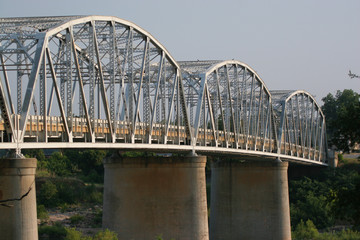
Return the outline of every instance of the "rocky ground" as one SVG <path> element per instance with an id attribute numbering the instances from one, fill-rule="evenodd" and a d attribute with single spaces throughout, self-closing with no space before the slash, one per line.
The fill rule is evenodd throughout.
<path id="1" fill-rule="evenodd" d="M 60 224 L 65 227 L 71 228 L 75 228 L 79 231 L 86 235 L 91 236 L 103 229 L 101 228 L 102 220 L 102 206 L 96 205 L 92 207 L 86 206 L 71 206 L 66 209 L 62 209 L 58 208 L 48 210 L 49 217 L 44 220 L 38 220 L 39 225 L 43 226 L 45 225 L 52 226 L 56 224 Z"/>

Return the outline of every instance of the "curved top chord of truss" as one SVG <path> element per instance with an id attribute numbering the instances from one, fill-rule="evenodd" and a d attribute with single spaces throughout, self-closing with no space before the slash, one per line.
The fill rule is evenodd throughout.
<path id="1" fill-rule="evenodd" d="M 278 126 L 278 153 L 303 158 L 315 161 L 328 158 L 326 132 L 325 117 L 319 105 L 311 94 L 302 90 L 292 91 L 281 90 L 279 91 L 271 91 L 276 122 Z"/>
<path id="2" fill-rule="evenodd" d="M 117 17 L 109 16 L 97 16 L 93 15 L 89 16 L 80 16 L 59 16 L 37 17 L 29 17 L 7 18 L 0 18 L 0 34 L 15 34 L 22 37 L 26 38 L 26 36 L 31 38 L 40 33 L 46 32 L 48 36 L 56 34 L 61 31 L 72 26 L 84 23 L 88 23 L 96 21 L 115 22 L 119 23 L 123 25 L 134 29 L 139 32 L 144 36 L 146 36 L 150 38 L 152 42 L 153 42 L 166 53 L 166 56 L 172 60 L 172 63 L 178 67 L 176 62 L 164 46 L 161 45 L 150 33 L 131 22 Z M 15 37 L 10 36 L 10 39 Z"/>

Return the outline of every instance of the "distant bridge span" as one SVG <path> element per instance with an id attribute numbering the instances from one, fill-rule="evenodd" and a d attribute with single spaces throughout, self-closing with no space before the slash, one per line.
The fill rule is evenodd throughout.
<path id="1" fill-rule="evenodd" d="M 0 18 L 0 65 L 1 149 L 44 148 L 109 148 L 147 150 L 167 152 L 180 152 L 193 151 L 206 154 L 278 158 L 303 163 L 326 165 L 328 160 L 325 118 L 314 98 L 307 91 L 270 91 L 263 81 L 251 67 L 239 61 L 194 61 L 176 62 L 167 50 L 150 34 L 133 23 L 115 17 L 99 16 L 71 16 L 63 17 Z"/>

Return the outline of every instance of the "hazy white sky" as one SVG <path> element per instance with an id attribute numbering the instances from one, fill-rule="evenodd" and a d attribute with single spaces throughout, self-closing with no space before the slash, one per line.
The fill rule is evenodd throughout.
<path id="1" fill-rule="evenodd" d="M 360 79 L 350 79 L 347 75 L 350 69 L 360 76 L 360 0 L 249 0 L 227 0 L 215 1 L 183 0 L 179 1 L 167 0 L 130 0 L 126 1 L 118 0 L 58 0 L 0 0 L 0 17 L 47 16 L 76 15 L 107 15 L 116 16 L 133 22 L 148 31 L 166 47 L 176 60 L 218 60 L 235 59 L 249 64 L 262 78 L 270 90 L 287 89 L 305 89 L 315 96 L 321 105 L 321 99 L 329 92 L 334 93 L 338 90 L 351 89 L 360 93 Z"/>

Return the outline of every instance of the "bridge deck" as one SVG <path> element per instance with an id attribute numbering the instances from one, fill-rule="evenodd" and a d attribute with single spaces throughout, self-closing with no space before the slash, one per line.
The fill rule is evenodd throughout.
<path id="1" fill-rule="evenodd" d="M 93 131 L 95 134 L 95 140 L 88 137 L 89 131 L 84 118 L 73 118 L 72 121 L 72 140 L 73 148 L 93 148 L 95 143 L 96 148 L 120 148 L 144 150 L 148 149 L 155 150 L 158 148 L 163 150 L 167 149 L 172 152 L 179 152 L 192 150 L 191 146 L 185 147 L 184 139 L 188 138 L 184 127 L 170 126 L 167 135 L 166 147 L 158 147 L 163 144 L 165 124 L 155 124 L 151 136 L 151 144 L 146 144 L 148 141 L 149 125 L 145 123 L 137 123 L 135 131 L 135 143 L 133 146 L 130 139 L 131 131 L 127 122 L 118 120 L 115 124 L 115 135 L 114 146 L 110 147 L 111 142 L 108 137 L 110 133 L 106 120 L 99 120 L 95 121 Z M 232 155 L 236 154 L 253 156 L 258 151 L 263 152 L 263 156 L 278 156 L 276 144 L 274 140 L 258 138 L 251 136 L 241 135 L 237 142 L 235 140 L 235 134 L 231 132 L 218 131 L 214 134 L 218 135 L 218 141 L 216 145 L 214 135 L 210 129 L 199 129 L 198 141 L 195 147 L 198 152 L 210 153 L 215 155 L 228 154 Z M 45 148 L 44 142 L 56 144 L 56 142 L 60 143 L 65 141 L 66 137 L 65 129 L 60 117 L 49 117 L 46 124 L 46 128 L 47 140 L 42 138 L 45 132 L 45 125 L 42 116 L 30 116 L 24 137 L 24 142 L 21 144 L 23 148 Z M 323 164 L 319 161 L 320 151 L 287 143 L 282 145 L 281 152 L 288 152 L 289 160 L 298 161 L 305 158 L 311 163 Z M 0 121 L 0 149 L 7 149 L 13 144 L 5 144 L 4 139 L 5 125 L 3 121 Z M 177 145 L 182 145 L 182 149 L 178 149 Z M 268 151 L 265 149 L 273 149 L 273 151 Z M 86 143 L 94 143 L 87 146 Z M 52 144 L 46 147 L 51 148 Z M 63 145 L 68 147 L 68 143 Z M 12 116 L 18 118 L 21 116 Z M 60 148 L 61 144 L 56 146 Z M 250 151 L 254 153 L 245 152 Z"/>

